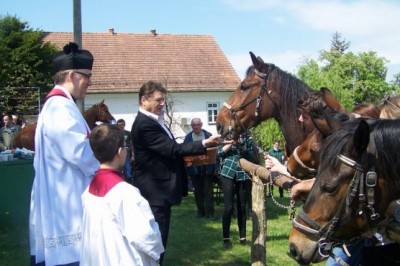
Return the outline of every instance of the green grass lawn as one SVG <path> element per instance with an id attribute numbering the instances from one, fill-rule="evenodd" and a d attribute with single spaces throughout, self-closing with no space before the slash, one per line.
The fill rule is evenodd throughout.
<path id="1" fill-rule="evenodd" d="M 221 218 L 217 221 L 212 221 L 202 218 L 196 218 L 196 209 L 193 194 L 191 194 L 184 199 L 181 205 L 173 208 L 169 240 L 165 260 L 165 266 L 176 265 L 223 266 L 238 266 L 251 265 L 250 251 L 251 245 L 244 246 L 240 245 L 237 224 L 237 220 L 233 218 L 231 226 L 231 238 L 233 245 L 232 250 L 223 250 L 222 245 L 222 227 Z M 288 236 L 291 225 L 289 217 L 288 211 L 275 205 L 269 197 L 267 200 L 267 265 L 278 265 L 283 266 L 298 265 L 288 254 Z M 247 226 L 247 239 L 251 241 L 252 231 L 252 222 L 248 219 Z M 222 216 L 223 203 L 216 205 L 216 212 L 219 218 Z M 282 199 L 279 198 L 276 200 L 284 205 L 289 205 L 289 198 L 287 196 Z M 325 263 L 315 264 L 318 265 L 324 265 Z"/>
<path id="2" fill-rule="evenodd" d="M 251 264 L 250 253 L 251 245 L 243 246 L 239 244 L 238 228 L 236 219 L 232 219 L 231 232 L 231 238 L 233 245 L 232 250 L 223 250 L 222 245 L 222 224 L 220 218 L 216 221 L 212 221 L 202 218 L 196 218 L 196 208 L 194 202 L 194 197 L 192 193 L 189 196 L 184 198 L 181 205 L 173 207 L 172 214 L 170 233 L 165 261 L 165 266 L 242 266 Z M 289 219 L 288 210 L 277 207 L 271 199 L 267 199 L 267 265 L 276 265 L 283 266 L 298 265 L 288 254 L 288 236 L 291 225 Z M 29 256 L 29 244 L 27 224 L 25 223 L 6 222 L 3 215 L 0 224 L 0 266 L 18 266 L 29 265 L 30 261 Z M 247 226 L 247 238 L 251 241 L 251 234 L 252 222 L 248 219 Z M 221 218 L 222 214 L 223 203 L 216 205 L 216 215 Z M 284 205 L 289 205 L 289 198 L 276 199 Z M 320 263 L 319 265 L 323 265 L 326 263 Z"/>

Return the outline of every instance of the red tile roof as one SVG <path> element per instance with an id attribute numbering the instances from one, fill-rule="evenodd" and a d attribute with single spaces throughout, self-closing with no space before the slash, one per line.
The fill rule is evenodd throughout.
<path id="1" fill-rule="evenodd" d="M 83 48 L 91 51 L 94 57 L 93 75 L 92 80 L 93 84 L 89 93 L 104 93 L 137 92 L 141 85 L 148 80 L 154 80 L 162 83 L 171 91 L 231 91 L 239 84 L 240 79 L 214 39 L 212 35 L 184 35 L 147 33 L 149 34 L 115 33 L 112 29 L 105 33 L 82 33 L 82 40 Z M 73 33 L 51 32 L 46 32 L 42 41 L 53 43 L 61 48 L 67 43 L 73 40 Z"/>

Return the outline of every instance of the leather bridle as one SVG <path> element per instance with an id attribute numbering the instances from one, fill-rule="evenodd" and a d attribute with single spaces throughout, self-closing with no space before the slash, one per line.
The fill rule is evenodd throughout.
<path id="1" fill-rule="evenodd" d="M 255 111 L 255 115 L 256 119 L 259 119 L 259 114 L 262 108 L 264 92 L 267 92 L 267 95 L 270 99 L 273 104 L 273 102 L 270 95 L 272 90 L 268 89 L 267 83 L 269 74 L 275 69 L 275 65 L 269 65 L 267 73 L 263 73 L 254 68 L 253 70 L 255 74 L 263 80 L 263 84 L 260 86 L 260 90 L 257 96 L 251 100 L 247 102 L 240 105 L 239 107 L 235 108 L 225 102 L 222 105 L 230 111 L 230 118 L 228 131 L 228 135 L 232 135 L 232 121 L 235 121 L 246 133 L 249 128 L 246 128 L 241 122 L 237 114 L 237 112 L 245 109 L 246 107 L 256 101 Z"/>
<path id="2" fill-rule="evenodd" d="M 337 157 L 342 163 L 354 169 L 355 173 L 348 187 L 346 195 L 342 201 L 337 211 L 331 220 L 326 225 L 321 225 L 308 216 L 304 211 L 303 206 L 300 209 L 298 216 L 306 225 L 301 224 L 295 219 L 291 220 L 294 228 L 306 235 L 318 243 L 318 251 L 322 257 L 332 256 L 332 250 L 334 246 L 338 246 L 344 244 L 350 244 L 359 240 L 362 236 L 356 236 L 349 239 L 339 239 L 334 236 L 335 231 L 338 227 L 347 223 L 357 215 L 362 215 L 364 219 L 368 221 L 367 212 L 367 208 L 371 213 L 370 220 L 376 222 L 381 216 L 377 213 L 374 207 L 374 193 L 377 182 L 377 176 L 375 172 L 375 148 L 373 139 L 370 143 L 370 153 L 365 152 L 361 157 L 361 164 L 341 154 Z M 358 190 L 359 205 L 356 211 L 351 206 L 356 194 Z M 368 162 L 370 160 L 369 168 L 367 168 Z M 366 187 L 367 194 L 364 193 Z"/>

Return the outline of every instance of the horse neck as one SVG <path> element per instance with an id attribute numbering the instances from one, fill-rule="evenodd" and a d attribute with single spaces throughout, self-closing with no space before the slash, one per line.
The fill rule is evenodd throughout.
<path id="1" fill-rule="evenodd" d="M 97 108 L 96 108 L 93 107 L 84 112 L 84 115 L 83 115 L 88 125 L 91 130 L 96 126 L 97 116 Z"/>
<path id="2" fill-rule="evenodd" d="M 288 157 L 293 152 L 295 148 L 301 144 L 304 140 L 304 136 L 302 128 L 298 122 L 294 123 L 292 120 L 291 122 L 287 119 L 282 120 L 284 121 L 278 121 L 281 130 L 286 143 L 286 150 L 288 154 Z"/>
<path id="3" fill-rule="evenodd" d="M 302 126 L 298 119 L 300 114 L 297 110 L 297 106 L 300 99 L 307 95 L 311 90 L 305 83 L 293 76 L 280 70 L 275 78 L 275 88 L 278 92 L 279 97 L 273 101 L 274 105 L 273 117 L 277 121 L 279 125 L 287 145 L 286 150 L 289 156 L 294 150 L 294 149 L 304 141 L 306 137 Z"/>

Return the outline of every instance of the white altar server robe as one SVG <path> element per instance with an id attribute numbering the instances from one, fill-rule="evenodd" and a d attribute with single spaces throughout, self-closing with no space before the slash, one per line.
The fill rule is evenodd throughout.
<path id="1" fill-rule="evenodd" d="M 83 194 L 82 199 L 84 210 L 82 243 L 81 260 L 80 266 L 87 266 L 91 265 L 102 266 L 114 265 L 147 266 L 157 266 L 157 261 L 164 250 L 158 225 L 154 218 L 148 203 L 140 194 L 139 190 L 135 187 L 125 182 L 120 182 L 113 187 L 105 196 L 101 197 L 96 196 L 90 193 L 88 189 Z"/>

